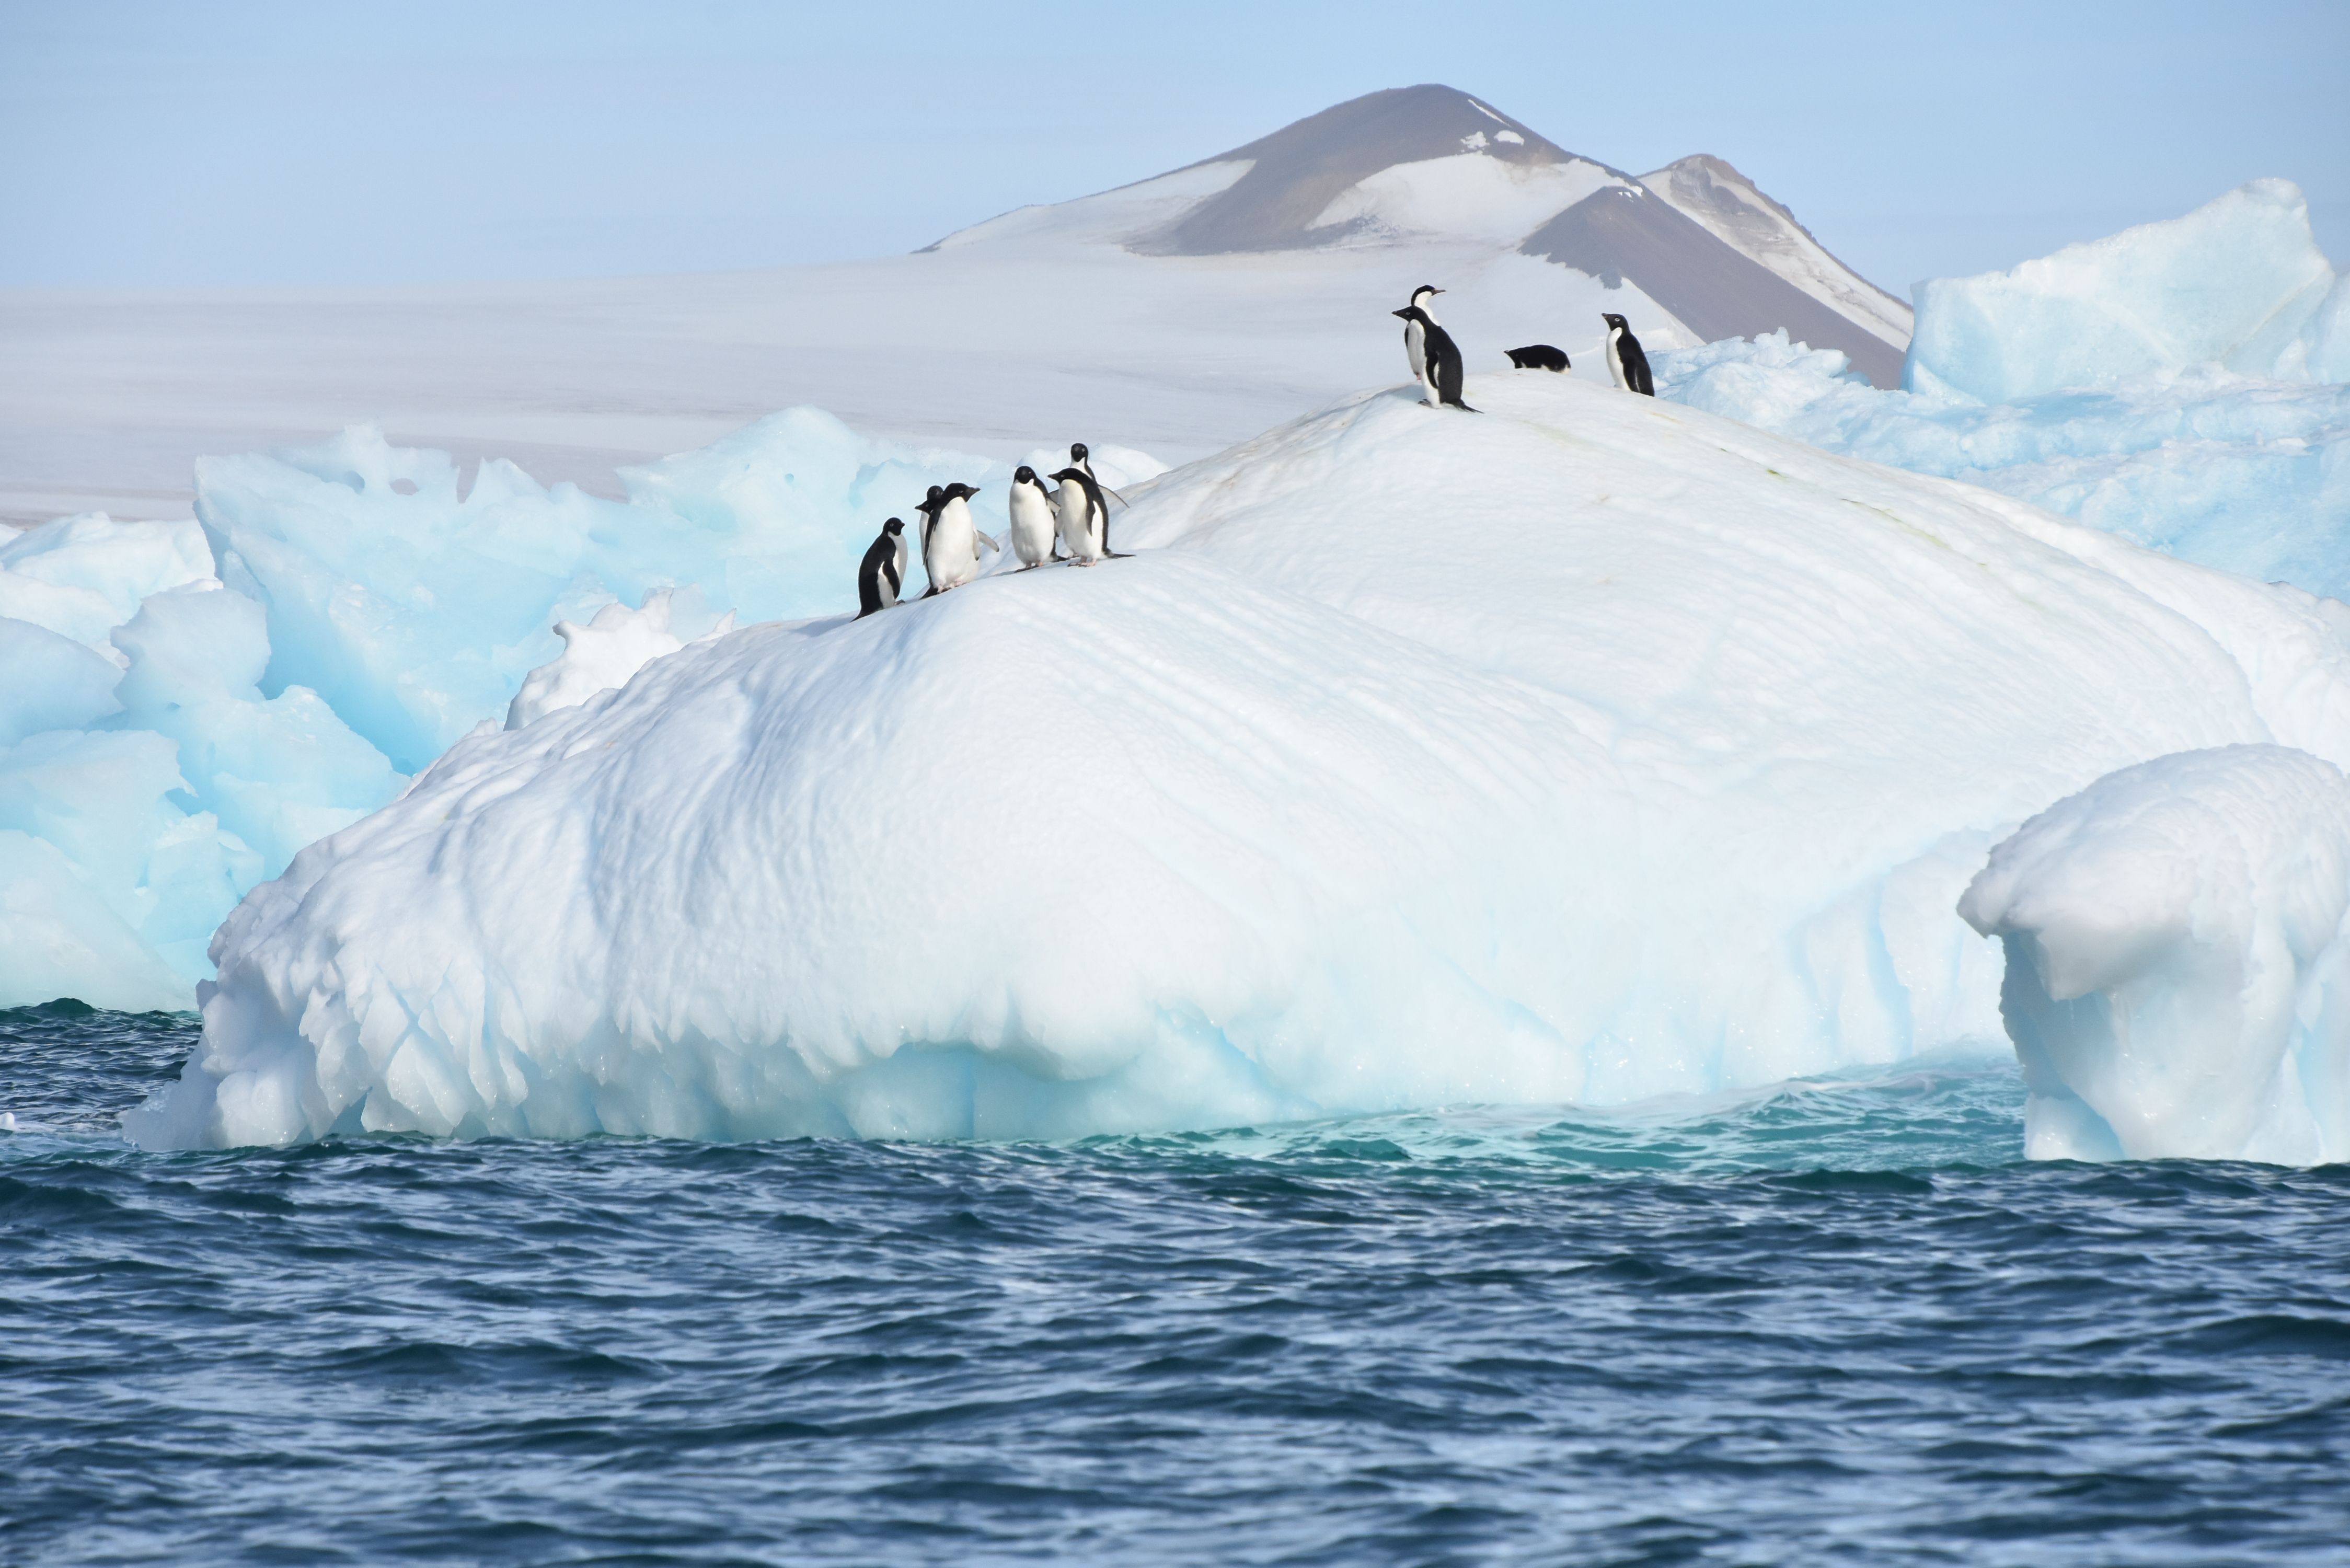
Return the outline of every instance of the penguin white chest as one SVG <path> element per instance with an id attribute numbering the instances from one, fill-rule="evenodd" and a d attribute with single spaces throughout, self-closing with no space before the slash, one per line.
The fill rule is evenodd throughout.
<path id="1" fill-rule="evenodd" d="M 1615 386 L 1620 389 L 1628 389 L 1619 349 L 1620 332 L 1617 329 L 1610 328 L 1605 342 L 1607 362 Z"/>
<path id="2" fill-rule="evenodd" d="M 1100 559 L 1103 552 L 1099 520 L 1094 511 L 1087 487 L 1073 480 L 1063 481 L 1056 493 L 1059 537 L 1064 547 L 1073 561 L 1090 564 Z"/>
<path id="3" fill-rule="evenodd" d="M 1055 510 L 1041 486 L 1015 483 L 1010 489 L 1009 517 L 1012 548 L 1024 566 L 1035 566 L 1050 559 L 1057 522 Z"/>
<path id="4" fill-rule="evenodd" d="M 1407 322 L 1405 332 L 1408 358 L 1413 377 L 1424 382 L 1427 379 L 1426 345 L 1426 331 L 1422 323 L 1413 320 Z"/>
<path id="5" fill-rule="evenodd" d="M 934 588 L 941 590 L 957 587 L 976 576 L 978 560 L 977 530 L 964 499 L 955 495 L 942 504 L 926 542 L 923 565 Z"/>

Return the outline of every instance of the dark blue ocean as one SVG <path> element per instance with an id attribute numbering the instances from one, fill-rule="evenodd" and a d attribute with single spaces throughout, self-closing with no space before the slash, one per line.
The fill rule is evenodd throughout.
<path id="1" fill-rule="evenodd" d="M 58 1007 L 1 1014 L 0 1300 L 0 1559 L 11 1563 L 2350 1563 L 2350 1168 L 2022 1163 L 2021 1085 L 2011 1068 L 1960 1064 L 1630 1114 L 1479 1110 L 1058 1146 L 356 1141 L 269 1152 L 148 1156 L 120 1143 L 112 1118 L 179 1068 L 193 1021 Z"/>

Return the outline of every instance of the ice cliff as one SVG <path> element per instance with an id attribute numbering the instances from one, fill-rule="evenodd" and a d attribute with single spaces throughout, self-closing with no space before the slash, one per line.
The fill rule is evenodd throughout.
<path id="1" fill-rule="evenodd" d="M 2027 1152 L 2033 1158 L 2222 1158 L 2310 1164 L 2350 1158 L 2350 788 L 2337 766 L 2305 753 L 2268 745 L 2241 745 L 2172 755 L 2116 773 L 2034 817 L 1995 850 L 1960 904 L 1967 919 L 2006 948 L 2003 1012 L 2028 1080 Z"/>
<path id="2" fill-rule="evenodd" d="M 1540 374 L 1471 378 L 1479 416 L 1432 412 L 1399 391 L 1362 396 L 1138 489 L 1117 527 L 1133 560 L 1001 576 L 879 616 L 754 625 L 653 660 L 620 691 L 453 745 L 390 806 L 305 850 L 222 927 L 203 1038 L 182 1080 L 129 1124 L 149 1144 L 286 1143 L 344 1127 L 483 1133 L 1064 1135 L 1468 1101 L 1606 1101 L 1767 1081 L 1954 1044 L 2002 1049 L 1999 951 L 1953 909 L 1989 850 L 2033 815 L 2116 771 L 2171 753 L 2264 743 L 2350 763 L 2350 609 L 2162 556 L 1988 492 L 1843 459 L 1704 412 Z"/>

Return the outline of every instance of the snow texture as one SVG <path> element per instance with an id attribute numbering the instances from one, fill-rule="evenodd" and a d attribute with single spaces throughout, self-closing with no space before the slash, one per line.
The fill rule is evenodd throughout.
<path id="1" fill-rule="evenodd" d="M 149 1145 L 285 1144 L 343 1127 L 477 1134 L 1069 1136 L 1471 1101 L 1608 1101 L 1770 1081 L 1940 1047 L 2001 1048 L 1998 950 L 1953 912 L 1986 851 L 2034 813 L 2117 769 L 2172 752 L 2267 742 L 2350 762 L 2350 609 L 2159 556 L 1993 493 L 1844 460 L 1701 412 L 1555 376 L 1472 376 L 1476 417 L 1424 409 L 1409 389 L 1358 397 L 1138 489 L 1117 525 L 1134 559 L 1000 576 L 879 615 L 754 625 L 651 661 L 625 686 L 512 732 L 467 735 L 389 808 L 311 846 L 221 929 L 203 1034 L 182 1081 L 127 1123 Z"/>
<path id="2" fill-rule="evenodd" d="M 1973 927 L 2003 941 L 2007 961 L 2002 1008 L 2027 1078 L 2026 1151 L 2033 1158 L 2230 1158 L 2310 1165 L 2350 1158 L 2350 785 L 2332 762 L 2276 745 L 2239 745 L 2168 756 L 2115 773 L 2034 817 L 1997 847 L 1960 905 Z"/>
<path id="3" fill-rule="evenodd" d="M 599 609 L 588 626 L 559 620 L 553 628 L 566 647 L 558 659 L 530 671 L 508 709 L 504 728 L 516 730 L 551 711 L 576 706 L 600 692 L 623 687 L 645 664 L 687 646 L 671 629 L 672 588 L 660 588 L 647 595 L 642 605 L 634 610 L 618 599 Z M 733 630 L 735 613 L 728 611 L 708 636 Z"/>

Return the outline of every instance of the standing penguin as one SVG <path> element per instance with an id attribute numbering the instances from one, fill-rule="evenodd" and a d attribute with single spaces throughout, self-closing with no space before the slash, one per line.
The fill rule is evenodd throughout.
<path id="1" fill-rule="evenodd" d="M 860 607 L 858 619 L 898 604 L 901 593 L 907 553 L 902 520 L 890 516 L 862 559 L 857 578 Z"/>
<path id="2" fill-rule="evenodd" d="M 1094 484 L 1100 497 L 1126 505 L 1129 504 L 1117 491 L 1099 481 L 1089 460 L 1089 449 L 1085 442 L 1076 442 L 1070 445 L 1070 466 L 1082 472 Z M 1107 557 L 1118 557 L 1118 553 L 1111 548 L 1107 538 L 1107 512 L 1105 507 L 1102 526 L 1102 555 Z"/>
<path id="3" fill-rule="evenodd" d="M 923 537 L 923 562 L 931 585 L 925 597 L 964 585 L 977 576 L 979 547 L 983 540 L 993 546 L 994 541 L 978 531 L 966 502 L 978 492 L 968 484 L 959 483 L 934 488 L 933 497 L 922 504 L 929 520 Z"/>
<path id="4" fill-rule="evenodd" d="M 1602 313 L 1607 329 L 1606 350 L 1611 374 L 1617 388 L 1654 397 L 1653 380 L 1648 360 L 1638 341 L 1629 329 L 1627 318 L 1620 314 Z"/>
<path id="5" fill-rule="evenodd" d="M 1055 508 L 1044 484 L 1031 466 L 1023 465 L 1015 470 L 1011 483 L 1008 506 L 1010 544 L 1024 570 L 1043 564 L 1053 557 L 1056 529 Z"/>
<path id="6" fill-rule="evenodd" d="M 1421 306 L 1414 305 L 1392 313 L 1422 328 L 1424 364 L 1420 379 L 1425 401 L 1430 407 L 1449 406 L 1467 411 L 1476 411 L 1461 399 L 1464 370 L 1461 353 L 1447 332 L 1428 317 Z"/>
<path id="7" fill-rule="evenodd" d="M 1408 303 L 1409 307 L 1419 310 L 1423 314 L 1418 320 L 1406 316 L 1405 342 L 1408 361 L 1414 379 L 1424 383 L 1428 380 L 1425 339 L 1427 329 L 1436 325 L 1431 313 L 1433 297 L 1445 291 L 1425 285 L 1414 290 Z"/>
<path id="8" fill-rule="evenodd" d="M 1107 543 L 1107 509 L 1097 482 L 1083 469 L 1070 466 L 1051 476 L 1060 488 L 1056 493 L 1059 539 L 1073 565 L 1089 566 L 1109 554 Z"/>

